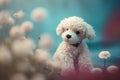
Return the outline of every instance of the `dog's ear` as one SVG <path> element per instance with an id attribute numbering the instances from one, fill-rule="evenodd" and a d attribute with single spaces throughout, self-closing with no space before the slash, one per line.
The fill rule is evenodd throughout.
<path id="1" fill-rule="evenodd" d="M 61 20 L 56 29 L 56 31 L 57 35 L 61 36 L 61 35 L 64 31 L 64 27 L 66 23 L 67 19 L 66 17 L 64 20 L 63 18 L 62 22 Z"/>
<path id="2" fill-rule="evenodd" d="M 59 36 L 64 32 L 64 28 L 59 24 L 56 30 L 57 35 L 59 35 Z"/>
<path id="3" fill-rule="evenodd" d="M 96 37 L 95 32 L 92 26 L 85 22 L 86 30 L 86 37 L 90 40 L 92 40 Z"/>

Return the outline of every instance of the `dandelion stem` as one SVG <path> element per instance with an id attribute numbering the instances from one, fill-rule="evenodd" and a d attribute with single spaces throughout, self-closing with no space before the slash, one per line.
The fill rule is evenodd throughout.
<path id="1" fill-rule="evenodd" d="M 104 62 L 103 68 L 105 72 L 106 69 L 106 59 L 104 59 L 103 63 Z"/>

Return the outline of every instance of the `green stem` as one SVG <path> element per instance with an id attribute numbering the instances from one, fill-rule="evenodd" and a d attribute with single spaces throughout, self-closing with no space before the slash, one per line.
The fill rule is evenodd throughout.
<path id="1" fill-rule="evenodd" d="M 105 72 L 106 69 L 106 59 L 104 59 L 104 63 L 103 68 Z"/>

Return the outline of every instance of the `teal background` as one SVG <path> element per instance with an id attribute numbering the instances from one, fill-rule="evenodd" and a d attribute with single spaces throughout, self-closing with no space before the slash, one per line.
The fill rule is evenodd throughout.
<path id="1" fill-rule="evenodd" d="M 12 4 L 8 7 L 8 10 L 12 13 L 13 13 L 20 10 L 24 10 L 25 14 L 25 17 L 21 22 L 28 20 L 33 22 L 34 24 L 34 28 L 30 34 L 30 37 L 35 40 L 36 44 L 37 42 L 37 37 L 44 33 L 48 33 L 52 35 L 55 41 L 55 43 L 52 49 L 52 50 L 51 54 L 53 55 L 55 51 L 59 44 L 62 40 L 59 36 L 56 35 L 56 28 L 60 21 L 66 17 L 74 16 L 78 16 L 81 17 L 87 22 L 93 26 L 96 32 L 96 36 L 95 40 L 91 41 L 85 40 L 88 45 L 90 50 L 93 63 L 96 66 L 102 66 L 102 60 L 98 58 L 99 51 L 106 50 L 110 51 L 111 55 L 111 58 L 107 60 L 108 65 L 111 64 L 115 64 L 116 59 L 117 60 L 120 60 L 120 44 L 118 43 L 113 45 L 105 46 L 101 45 L 101 42 L 103 38 L 103 28 L 106 22 L 110 16 L 110 15 L 114 10 L 115 9 L 120 6 L 120 1 L 118 0 L 13 0 Z M 33 9 L 37 8 L 38 7 L 43 7 L 47 9 L 48 13 L 48 15 L 44 22 L 34 22 L 30 17 L 30 15 Z"/>

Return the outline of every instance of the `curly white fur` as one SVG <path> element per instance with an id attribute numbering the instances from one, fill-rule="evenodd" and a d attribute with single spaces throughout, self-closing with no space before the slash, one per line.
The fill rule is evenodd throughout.
<path id="1" fill-rule="evenodd" d="M 75 68 L 74 61 L 77 56 L 78 60 L 79 70 L 92 70 L 93 67 L 91 61 L 89 54 L 89 51 L 87 46 L 83 41 L 83 39 L 88 38 L 90 40 L 94 39 L 95 35 L 95 31 L 93 30 L 92 26 L 91 26 L 88 24 L 81 18 L 74 16 L 72 17 L 66 18 L 63 20 L 61 22 L 58 26 L 56 30 L 58 35 L 59 35 L 63 38 L 63 42 L 61 43 L 60 44 L 54 56 L 53 57 L 54 61 L 56 61 L 60 67 L 61 67 L 62 71 L 63 72 L 67 70 L 75 70 Z M 77 47 L 73 45 L 79 43 L 79 45 Z M 68 35 L 72 36 L 69 38 L 66 36 Z"/>

